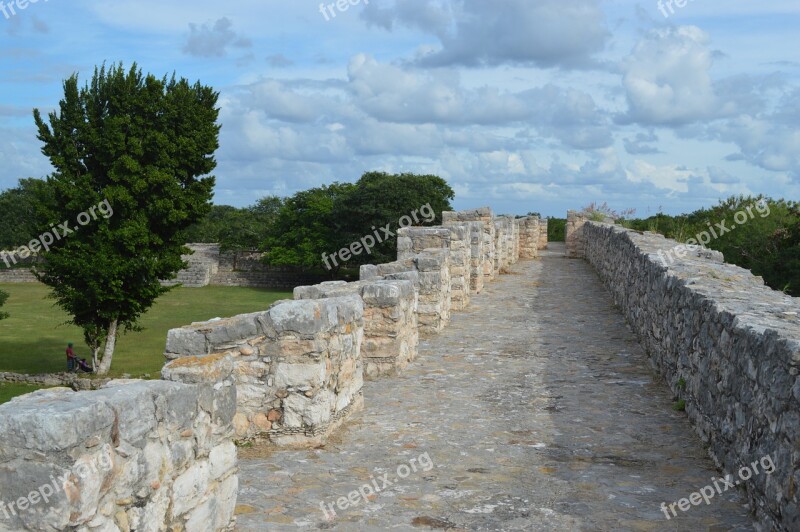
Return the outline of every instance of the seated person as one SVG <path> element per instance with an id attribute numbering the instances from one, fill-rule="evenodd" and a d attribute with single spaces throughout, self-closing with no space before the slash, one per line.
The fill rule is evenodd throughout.
<path id="1" fill-rule="evenodd" d="M 92 373 L 93 371 L 92 367 L 88 364 L 85 358 L 78 360 L 77 365 L 78 365 L 78 369 L 84 372 L 88 373 Z"/>

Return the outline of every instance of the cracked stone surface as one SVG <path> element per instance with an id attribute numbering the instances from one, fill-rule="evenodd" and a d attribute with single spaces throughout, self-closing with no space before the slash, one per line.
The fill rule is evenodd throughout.
<path id="1" fill-rule="evenodd" d="M 520 262 L 486 286 L 465 311 L 455 313 L 444 332 L 421 343 L 419 358 L 400 375 L 365 383 L 365 408 L 323 448 L 299 451 L 242 449 L 237 530 L 445 530 L 753 530 L 753 523 L 742 496 L 732 489 L 688 509 L 667 521 L 659 505 L 680 500 L 721 477 L 683 413 L 673 411 L 671 391 L 655 378 L 644 352 L 587 262 L 563 257 L 563 245 L 553 245 L 537 260 Z M 361 487 L 366 496 L 344 510 L 335 506 Z"/>

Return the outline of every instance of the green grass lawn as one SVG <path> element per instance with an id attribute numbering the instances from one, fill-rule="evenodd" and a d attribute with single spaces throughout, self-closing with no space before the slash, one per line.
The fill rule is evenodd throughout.
<path id="1" fill-rule="evenodd" d="M 292 298 L 292 293 L 261 289 L 216 286 L 201 288 L 177 288 L 161 297 L 141 321 L 144 331 L 124 334 L 119 337 L 113 360 L 111 376 L 119 376 L 125 373 L 137 378 L 147 374 L 157 379 L 164 362 L 163 354 L 168 330 L 195 322 L 263 310 L 277 300 Z M 0 284 L 0 290 L 8 292 L 10 296 L 3 308 L 11 317 L 0 321 L 0 371 L 34 374 L 66 371 L 65 349 L 68 341 L 74 342 L 77 355 L 82 358 L 91 358 L 79 328 L 64 324 L 68 318 L 47 296 L 49 289 L 42 284 Z"/>
<path id="2" fill-rule="evenodd" d="M 4 403 L 15 397 L 36 391 L 39 387 L 31 385 L 11 383 L 6 384 L 0 384 L 0 404 Z"/>

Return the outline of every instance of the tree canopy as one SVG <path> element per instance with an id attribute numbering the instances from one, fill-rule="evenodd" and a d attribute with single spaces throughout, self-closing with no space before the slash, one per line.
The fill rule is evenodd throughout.
<path id="1" fill-rule="evenodd" d="M 35 109 L 34 116 L 43 151 L 56 170 L 46 181 L 52 195 L 41 199 L 44 207 L 39 233 L 63 222 L 76 230 L 54 242 L 39 272 L 39 279 L 52 288 L 52 296 L 82 329 L 97 366 L 100 346 L 105 342 L 105 351 L 97 372 L 108 372 L 118 330 L 136 329 L 138 320 L 166 290 L 159 281 L 172 278 L 185 265 L 180 256 L 189 250 L 183 246 L 182 233 L 208 213 L 215 179 L 209 175 L 217 165 L 213 155 L 218 147 L 218 93 L 198 82 L 191 85 L 186 79 L 146 77 L 135 64 L 126 72 L 121 65 L 97 68 L 90 83 L 79 89 L 77 74 L 63 82 L 64 95 L 57 112 L 49 113 L 49 125 Z M 98 207 L 103 216 L 95 216 L 85 224 L 75 225 L 91 211 L 97 214 Z"/>
<path id="2" fill-rule="evenodd" d="M 338 264 L 329 263 L 334 274 L 343 266 L 356 267 L 361 264 L 391 261 L 396 259 L 396 237 L 384 238 L 380 228 L 389 226 L 391 232 L 396 234 L 401 218 L 417 213 L 414 225 L 435 225 L 441 222 L 441 211 L 450 210 L 454 193 L 451 187 L 441 178 L 431 175 L 400 174 L 395 175 L 379 172 L 365 173 L 355 184 L 338 183 L 300 192 L 285 201 L 262 247 L 270 264 L 300 266 L 311 270 L 326 267 L 322 255 L 335 253 L 364 237 L 378 232 L 382 240 L 368 253 L 362 253 Z M 426 219 L 418 213 L 424 208 L 433 215 Z"/>
<path id="3" fill-rule="evenodd" d="M 275 196 L 270 196 L 259 199 L 255 204 L 245 208 L 240 208 L 224 205 L 214 205 L 206 216 L 197 223 L 186 230 L 184 237 L 185 242 L 220 243 L 222 251 L 256 249 L 267 237 L 269 228 L 273 225 L 283 204 L 283 200 Z"/>

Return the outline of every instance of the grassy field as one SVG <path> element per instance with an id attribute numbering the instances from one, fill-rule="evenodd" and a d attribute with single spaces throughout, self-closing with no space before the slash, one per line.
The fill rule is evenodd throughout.
<path id="1" fill-rule="evenodd" d="M 15 397 L 36 391 L 38 387 L 31 385 L 11 383 L 7 384 L 0 384 L 0 404 L 4 403 Z"/>
<path id="2" fill-rule="evenodd" d="M 158 300 L 152 309 L 141 320 L 142 332 L 125 334 L 119 338 L 113 360 L 111 376 L 119 376 L 125 373 L 137 378 L 147 374 L 157 379 L 164 362 L 163 354 L 167 331 L 193 322 L 263 310 L 278 299 L 291 299 L 291 293 L 259 289 L 232 287 L 206 287 L 201 289 L 187 288 L 176 288 Z M 49 290 L 44 285 L 32 284 L 0 284 L 0 289 L 11 294 L 2 310 L 11 314 L 8 319 L 0 321 L 0 371 L 35 374 L 60 372 L 66 369 L 65 349 L 68 341 L 74 342 L 77 356 L 90 359 L 90 354 L 83 340 L 82 332 L 76 327 L 64 324 L 68 318 L 47 296 Z M 0 389 L 0 395 L 11 392 Z"/>

